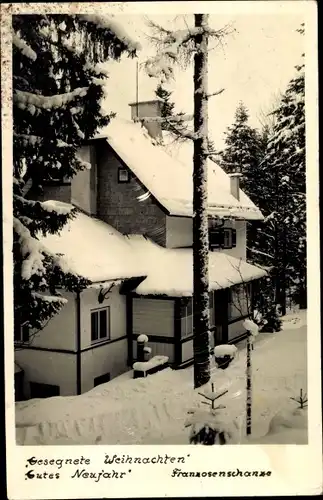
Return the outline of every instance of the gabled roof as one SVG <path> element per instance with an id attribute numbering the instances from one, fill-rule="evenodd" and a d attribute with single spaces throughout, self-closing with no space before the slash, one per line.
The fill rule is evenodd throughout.
<path id="1" fill-rule="evenodd" d="M 136 292 L 141 295 L 191 296 L 193 292 L 193 264 L 192 249 L 188 248 L 180 249 L 171 249 L 162 247 L 141 235 L 124 236 L 111 226 L 102 221 L 78 212 L 75 218 L 68 222 L 58 234 L 48 235 L 41 239 L 42 244 L 49 252 L 62 254 L 62 263 L 66 271 L 80 275 L 101 286 L 107 281 L 115 281 L 133 278 L 142 278 L 141 282 L 136 282 Z M 211 290 L 229 287 L 235 284 L 260 278 L 266 274 L 265 270 L 233 257 L 221 251 L 209 252 L 209 282 Z M 66 209 L 69 205 L 61 202 L 49 201 L 50 205 L 54 208 L 56 202 L 58 211 L 63 204 Z"/>
<path id="2" fill-rule="evenodd" d="M 183 144 L 181 150 L 185 149 L 185 160 L 180 159 L 177 150 L 169 145 L 164 147 L 156 143 L 151 139 L 146 130 L 141 124 L 130 121 L 114 118 L 109 124 L 96 138 L 105 138 L 117 154 L 145 187 L 166 210 L 169 215 L 192 217 L 193 213 L 192 201 L 193 197 L 193 160 L 192 149 L 189 153 L 189 145 Z M 240 189 L 240 200 L 236 199 L 230 192 L 230 178 L 223 170 L 211 160 L 208 160 L 208 192 L 209 212 L 210 216 L 261 220 L 263 217 L 260 211 L 248 197 Z"/>
<path id="3" fill-rule="evenodd" d="M 193 258 L 192 249 L 188 248 L 176 249 L 165 248 L 158 245 L 140 235 L 127 236 L 132 246 L 138 257 L 138 261 L 143 258 L 147 276 L 137 287 L 135 291 L 140 295 L 165 295 L 173 297 L 189 296 L 193 296 Z M 256 266 L 250 264 L 243 260 L 231 256 L 223 251 L 209 252 L 209 284 L 210 290 L 216 290 L 230 287 L 237 284 L 261 278 L 267 274 L 265 270 Z"/>
<path id="4" fill-rule="evenodd" d="M 59 234 L 49 235 L 41 239 L 42 244 L 52 253 L 59 253 L 63 254 L 63 260 L 64 268 L 74 274 L 80 275 L 88 279 L 93 282 L 100 282 L 144 276 L 145 274 L 143 267 L 134 254 L 133 248 L 128 240 L 124 236 L 111 226 L 100 220 L 88 216 L 79 212 L 76 217 L 65 225 Z"/>

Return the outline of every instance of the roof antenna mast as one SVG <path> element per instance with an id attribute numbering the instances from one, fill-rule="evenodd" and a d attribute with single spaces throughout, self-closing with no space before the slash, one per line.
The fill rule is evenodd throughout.
<path id="1" fill-rule="evenodd" d="M 136 117 L 138 120 L 139 116 L 139 80 L 139 64 L 137 60 L 136 65 Z"/>

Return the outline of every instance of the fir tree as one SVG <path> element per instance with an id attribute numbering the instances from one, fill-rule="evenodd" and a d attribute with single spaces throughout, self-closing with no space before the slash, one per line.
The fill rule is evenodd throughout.
<path id="1" fill-rule="evenodd" d="M 242 174 L 241 183 L 241 187 L 246 190 L 257 205 L 257 189 L 253 188 L 258 179 L 254 179 L 257 174 L 257 165 L 259 162 L 260 149 L 259 148 L 259 136 L 257 131 L 248 125 L 249 114 L 247 109 L 244 104 L 240 101 L 235 113 L 235 120 L 232 126 L 229 127 L 225 133 L 225 149 L 221 152 L 220 159 L 220 164 L 224 169 L 228 173 L 238 172 Z"/>
<path id="2" fill-rule="evenodd" d="M 286 307 L 286 281 L 288 281 L 295 292 L 295 297 L 302 308 L 306 306 L 306 208 L 305 145 L 305 88 L 304 65 L 296 66 L 297 74 L 290 82 L 281 100 L 279 107 L 274 112 L 276 119 L 273 135 L 269 141 L 266 160 L 273 172 L 275 191 L 268 197 L 271 202 L 267 215 L 267 225 L 270 224 L 274 233 L 276 242 L 276 250 L 275 266 L 277 295 L 284 311 Z"/>
<path id="3" fill-rule="evenodd" d="M 32 329 L 39 329 L 63 306 L 64 300 L 60 295 L 59 289 L 80 290 L 88 283 L 83 277 L 75 276 L 66 269 L 60 256 L 51 254 L 42 247 L 40 237 L 60 230 L 68 220 L 75 215 L 75 211 L 65 204 L 41 202 L 35 200 L 45 184 L 54 180 L 70 178 L 79 170 L 89 166 L 76 155 L 82 142 L 92 137 L 99 128 L 109 123 L 111 115 L 102 112 L 100 103 L 104 93 L 103 85 L 107 76 L 98 69 L 98 64 L 111 58 L 116 60 L 124 53 L 134 56 L 136 48 L 121 27 L 113 18 L 85 15 L 15 15 L 13 19 L 13 125 L 14 133 L 13 156 L 13 215 L 14 299 L 15 327 L 25 326 Z"/>
<path id="4" fill-rule="evenodd" d="M 169 117 L 173 115 L 174 111 L 175 103 L 170 100 L 172 93 L 173 92 L 168 91 L 159 83 L 156 89 L 155 94 L 156 96 L 162 100 L 161 111 L 161 116 L 165 118 L 165 117 Z M 162 123 L 162 127 L 163 129 L 167 129 L 167 123 L 163 122 Z"/>
<path id="5" fill-rule="evenodd" d="M 155 90 L 155 95 L 162 100 L 161 111 L 161 117 L 166 119 L 161 121 L 161 125 L 162 129 L 172 133 L 178 141 L 188 140 L 192 140 L 192 138 L 185 135 L 188 129 L 186 123 L 188 114 L 187 116 L 184 112 L 175 113 L 175 102 L 171 100 L 172 92 L 166 90 L 160 82 Z M 209 156 L 217 154 L 215 147 L 214 142 L 208 137 L 208 150 Z M 169 118 L 176 117 L 176 122 L 172 122 Z"/>

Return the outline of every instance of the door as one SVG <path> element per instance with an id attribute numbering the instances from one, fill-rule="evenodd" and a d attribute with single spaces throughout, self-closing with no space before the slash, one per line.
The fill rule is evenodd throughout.
<path id="1" fill-rule="evenodd" d="M 223 289 L 221 290 L 216 290 L 214 293 L 215 320 L 214 341 L 214 345 L 224 344 L 228 342 L 228 309 L 229 297 L 230 289 Z"/>

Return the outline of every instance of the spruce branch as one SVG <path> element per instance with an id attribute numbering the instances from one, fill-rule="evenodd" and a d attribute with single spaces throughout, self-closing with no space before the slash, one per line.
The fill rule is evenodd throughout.
<path id="1" fill-rule="evenodd" d="M 225 89 L 223 88 L 215 92 L 208 94 L 207 97 L 208 99 L 214 96 L 217 96 L 223 93 Z"/>

